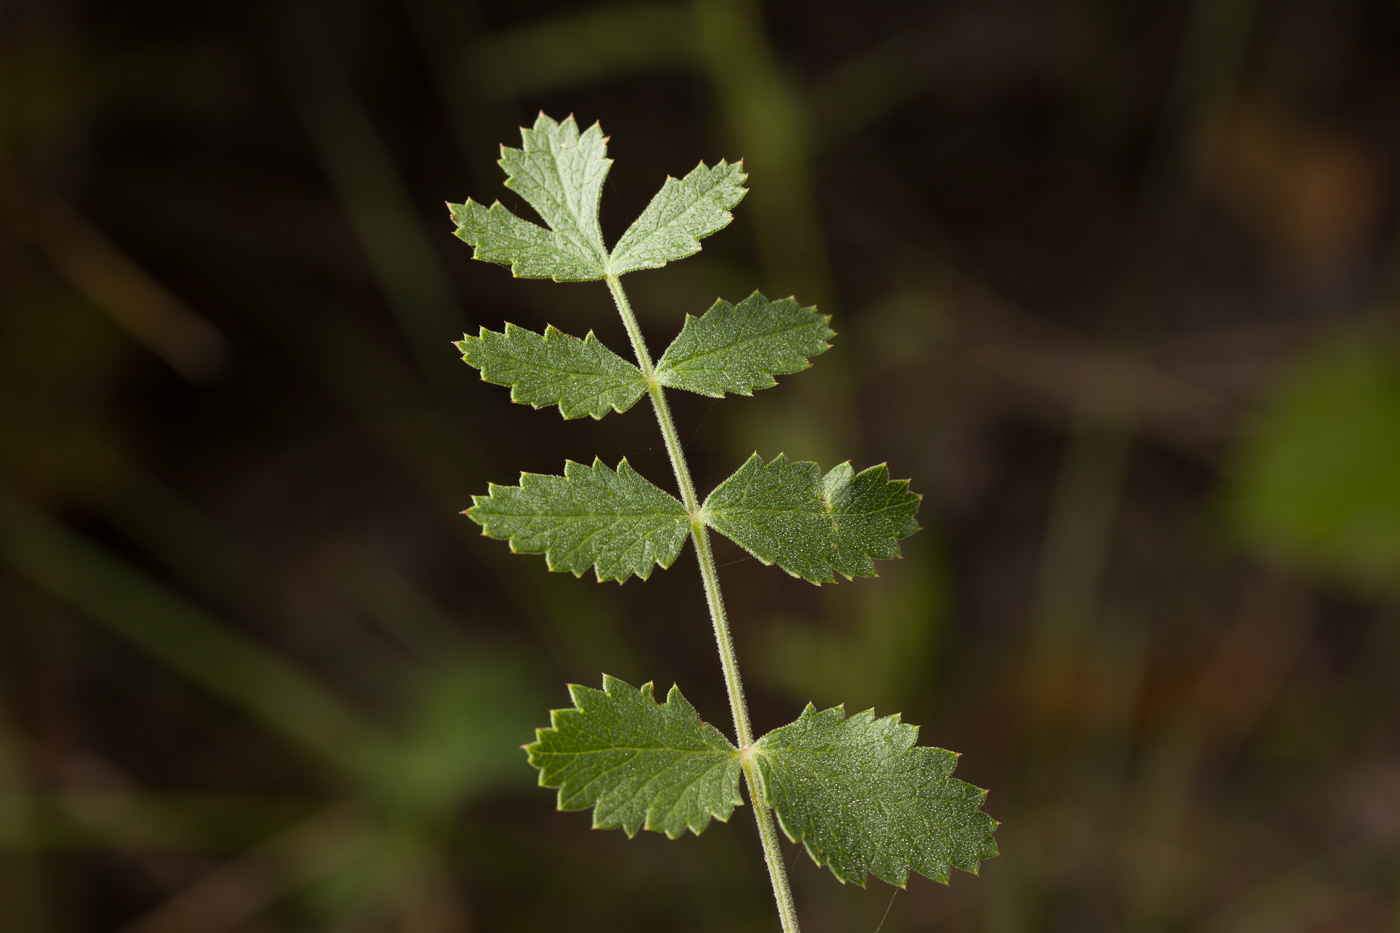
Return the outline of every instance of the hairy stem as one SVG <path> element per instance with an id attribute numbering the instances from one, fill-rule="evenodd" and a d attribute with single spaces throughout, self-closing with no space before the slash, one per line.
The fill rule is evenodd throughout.
<path id="1" fill-rule="evenodd" d="M 655 368 L 636 319 L 618 278 L 610 275 L 606 280 L 628 333 L 640 368 L 644 376 L 684 505 L 690 516 L 692 540 L 697 553 L 704 587 L 721 661 L 739 747 L 743 753 L 743 768 L 784 933 L 799 933 L 795 908 L 772 812 L 761 800 L 750 750 L 754 739 L 736 656 L 707 529 L 700 516 L 700 505 L 674 422 L 661 385 L 655 380 Z"/>

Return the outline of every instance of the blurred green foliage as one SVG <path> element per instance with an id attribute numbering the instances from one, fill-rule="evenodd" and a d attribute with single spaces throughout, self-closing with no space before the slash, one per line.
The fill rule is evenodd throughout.
<path id="1" fill-rule="evenodd" d="M 1392 593 L 1400 583 L 1400 355 L 1382 334 L 1347 335 L 1316 349 L 1286 377 L 1239 452 L 1231 514 L 1242 536 L 1259 551 L 1317 574 Z"/>

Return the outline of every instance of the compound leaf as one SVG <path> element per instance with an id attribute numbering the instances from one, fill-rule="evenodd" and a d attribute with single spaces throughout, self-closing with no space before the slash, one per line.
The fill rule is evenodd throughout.
<path id="1" fill-rule="evenodd" d="M 606 139 L 597 123 L 581 134 L 572 116 L 557 123 L 541 112 L 532 130 L 522 128 L 522 149 L 502 148 L 501 165 L 508 175 L 506 186 L 520 194 L 549 226 L 548 230 L 517 217 L 496 201 L 489 210 L 470 200 L 460 205 L 449 205 L 458 237 L 474 246 L 476 259 L 510 263 L 516 277 L 552 278 L 558 281 L 590 281 L 605 277 L 608 257 L 597 218 L 601 188 L 612 161 L 606 158 Z"/>
<path id="2" fill-rule="evenodd" d="M 500 164 L 507 174 L 506 185 L 531 205 L 549 229 L 522 219 L 496 201 L 489 209 L 469 199 L 463 204 L 449 204 L 457 236 L 474 247 L 475 259 L 508 263 L 516 277 L 551 278 L 557 281 L 591 281 L 642 269 L 657 268 L 700 251 L 699 239 L 718 231 L 733 219 L 729 212 L 745 195 L 743 164 L 722 162 L 711 168 L 702 162 L 682 179 L 669 178 L 610 253 L 603 240 L 598 217 L 601 189 L 611 165 L 606 153 L 607 140 L 597 122 L 581 133 L 572 115 L 559 123 L 541 112 L 532 128 L 521 128 L 522 148 L 502 147 Z"/>
<path id="3" fill-rule="evenodd" d="M 570 571 L 579 577 L 592 566 L 599 581 L 627 579 L 632 574 L 646 580 L 655 565 L 668 568 L 676 559 L 691 525 L 683 504 L 636 473 L 623 458 L 615 472 L 597 459 L 589 466 L 567 460 L 564 476 L 522 473 L 520 486 L 507 487 L 490 484 L 488 496 L 473 496 L 473 506 L 464 513 L 483 527 L 484 535 L 509 540 L 513 552 L 544 553 L 550 570 Z"/>
<path id="4" fill-rule="evenodd" d="M 551 711 L 551 727 L 537 730 L 537 741 L 525 747 L 531 764 L 540 769 L 539 785 L 558 789 L 558 807 L 562 810 L 594 809 L 594 828 L 622 828 L 631 837 L 641 828 L 663 832 L 673 840 L 688 829 L 699 835 L 714 817 L 724 822 L 742 801 L 737 788 L 742 766 L 737 749 L 714 726 L 704 723 L 676 686 L 671 688 L 664 705 L 655 703 L 651 682 L 637 688 L 604 674 L 602 691 L 571 684 L 574 709 Z"/>
<path id="5" fill-rule="evenodd" d="M 921 497 L 909 491 L 907 481 L 890 481 L 884 463 L 855 474 L 849 462 L 837 466 L 824 477 L 814 462 L 790 461 L 780 454 L 766 465 L 756 452 L 739 470 L 713 490 L 702 507 L 702 519 L 710 527 L 735 541 L 765 564 L 775 564 L 792 575 L 817 583 L 833 581 L 837 572 L 848 578 L 876 575 L 873 560 L 899 557 L 898 540 L 919 530 L 914 517 Z"/>
<path id="6" fill-rule="evenodd" d="M 466 362 L 480 370 L 483 380 L 511 387 L 511 399 L 537 408 L 557 404 L 565 420 L 588 415 L 598 420 L 610 410 L 624 412 L 640 398 L 646 387 L 640 370 L 605 347 L 591 331 L 582 341 L 548 326 L 543 335 L 507 323 L 503 334 L 482 328 L 477 336 L 466 335 L 456 344 Z"/>
<path id="7" fill-rule="evenodd" d="M 998 823 L 980 810 L 987 792 L 952 777 L 958 755 L 940 748 L 915 747 L 918 727 L 901 723 L 898 714 L 877 719 L 871 710 L 847 718 L 840 707 L 819 712 L 809 703 L 797 721 L 767 734 L 753 744 L 762 800 L 774 810 L 787 837 L 803 844 L 817 865 L 828 865 L 838 879 L 863 885 L 867 873 L 903 888 L 911 870 L 945 884 L 953 867 L 977 874 L 980 861 L 999 854 L 992 835 Z"/>
<path id="8" fill-rule="evenodd" d="M 618 241 L 610 257 L 610 270 L 614 276 L 643 269 L 659 268 L 671 261 L 687 258 L 702 249 L 698 240 L 723 228 L 733 219 L 730 210 L 738 204 L 746 192 L 743 185 L 747 177 L 741 163 L 732 164 L 722 161 L 711 169 L 702 162 L 682 179 L 668 178 L 644 211 Z"/>
<path id="9" fill-rule="evenodd" d="M 657 379 L 664 385 L 719 398 L 727 391 L 750 396 L 754 390 L 775 386 L 774 375 L 797 372 L 810 366 L 808 359 L 825 351 L 834 332 L 828 326 L 829 318 L 810 307 L 802 309 L 792 297 L 771 302 L 757 291 L 736 305 L 718 299 L 699 319 L 687 314 L 682 331 L 664 353 L 657 367 Z"/>

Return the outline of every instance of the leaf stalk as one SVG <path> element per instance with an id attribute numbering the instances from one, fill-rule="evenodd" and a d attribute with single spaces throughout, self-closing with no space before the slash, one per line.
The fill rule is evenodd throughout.
<path id="1" fill-rule="evenodd" d="M 655 380 L 655 368 L 636 318 L 618 277 L 610 274 L 605 279 L 617 306 L 643 374 L 685 508 L 691 517 L 691 536 L 698 557 L 703 584 L 722 666 L 739 749 L 749 749 L 754 740 L 740 673 L 707 529 L 699 517 L 701 509 L 679 436 L 661 385 Z M 784 933 L 799 933 L 795 906 L 772 812 L 762 800 L 752 755 L 743 755 L 743 769 Z"/>

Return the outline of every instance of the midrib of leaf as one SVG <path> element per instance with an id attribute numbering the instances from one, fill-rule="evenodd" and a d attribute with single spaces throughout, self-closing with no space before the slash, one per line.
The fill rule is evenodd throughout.
<path id="1" fill-rule="evenodd" d="M 734 347 L 760 339 L 775 337 L 811 326 L 809 322 L 803 322 L 795 325 L 763 333 L 756 337 L 745 337 L 733 340 L 727 343 L 717 345 L 712 348 L 687 357 L 683 362 L 687 364 L 730 349 Z M 659 375 L 676 368 L 674 366 L 666 363 L 664 359 L 658 370 Z"/>
<path id="2" fill-rule="evenodd" d="M 592 787 L 606 776 L 624 768 L 636 760 L 637 755 L 652 752 L 665 752 L 677 755 L 720 755 L 720 750 L 697 750 L 684 748 L 642 747 L 610 745 L 567 753 L 550 753 L 556 757 L 566 757 L 573 758 L 583 754 L 616 751 L 632 752 L 632 756 L 614 766 L 602 771 L 585 786 Z M 731 748 L 728 753 L 683 785 L 683 792 L 675 795 L 677 801 L 663 812 L 670 814 L 680 808 L 683 795 L 719 768 L 723 768 L 730 761 L 739 756 L 738 750 Z M 643 782 L 613 809 L 620 809 L 642 795 L 662 778 L 659 774 Z M 596 739 L 600 738 L 590 730 L 583 730 Z"/>
<path id="3" fill-rule="evenodd" d="M 656 223 L 646 229 L 646 233 L 652 233 L 674 224 L 680 219 L 693 212 L 703 209 L 705 205 L 704 196 L 722 186 L 727 179 L 711 174 L 707 180 L 709 183 L 698 192 L 702 196 L 688 203 L 681 203 L 669 212 L 662 212 L 658 214 Z M 620 242 L 613 249 L 614 254 L 624 244 Z M 680 185 L 681 179 L 673 179 Z"/>
<path id="4" fill-rule="evenodd" d="M 834 521 L 838 520 L 842 517 L 865 516 L 872 516 L 891 511 L 896 511 L 903 506 L 897 504 L 883 507 L 867 512 L 854 513 L 852 512 L 836 512 L 823 493 L 822 500 L 826 513 L 832 516 Z"/>
<path id="5" fill-rule="evenodd" d="M 562 757 L 591 752 L 616 750 L 636 752 L 659 751 L 677 754 L 706 755 L 718 755 L 723 752 L 730 758 L 737 756 L 739 751 L 732 748 L 726 751 L 718 749 L 701 749 L 681 748 L 673 746 L 634 746 L 613 744 L 607 739 L 586 728 L 580 730 L 597 741 L 606 743 L 595 748 L 584 749 L 578 752 L 560 753 L 550 753 Z M 673 728 L 667 731 L 674 733 Z"/>
<path id="6" fill-rule="evenodd" d="M 509 358 L 514 361 L 537 369 L 541 369 L 566 376 L 579 376 L 596 378 L 598 373 L 585 370 L 571 370 L 560 366 L 536 363 L 511 354 Z"/>
<path id="7" fill-rule="evenodd" d="M 577 755 L 602 751 L 653 752 L 667 752 L 679 755 L 717 755 L 721 753 L 717 750 L 700 750 L 670 747 L 652 746 L 635 746 L 606 745 L 595 748 L 585 748 L 578 751 L 565 753 L 551 752 L 551 756 L 562 757 L 573 757 Z M 732 758 L 738 755 L 737 749 L 726 757 Z"/>
<path id="8" fill-rule="evenodd" d="M 572 221 L 567 231 L 561 231 L 577 246 L 600 261 L 600 265 L 607 269 L 608 257 L 605 250 L 600 249 L 600 244 L 593 242 L 588 235 L 588 225 L 580 211 L 581 204 L 576 204 L 568 197 L 562 170 L 551 173 L 541 171 L 540 175 L 531 176 L 550 196 L 552 200 Z M 554 159 L 556 167 L 560 166 L 559 151 L 550 146 L 550 152 Z M 589 181 L 585 175 L 585 184 Z M 577 234 L 576 239 L 571 234 Z"/>
<path id="9" fill-rule="evenodd" d="M 539 149 L 529 149 L 527 140 L 519 151 L 521 157 L 506 184 L 510 188 L 525 196 L 511 180 L 520 176 L 534 183 L 534 190 L 545 195 L 550 205 L 567 219 L 568 223 L 556 225 L 538 206 L 532 205 L 553 232 L 606 272 L 609 258 L 595 215 L 591 221 L 584 209 L 585 197 L 595 178 L 592 168 L 582 160 L 582 148 L 589 129 L 579 133 L 575 125 L 572 145 L 561 145 L 553 132 L 574 123 L 572 117 L 541 130 L 539 120 L 531 131 L 537 144 L 543 142 Z M 595 170 L 606 173 L 611 162 L 604 157 Z M 529 157 L 537 153 L 547 156 L 548 162 L 538 163 Z M 572 188 L 578 197 L 569 197 Z"/>
<path id="10" fill-rule="evenodd" d="M 659 780 L 659 776 L 648 780 L 639 786 L 623 800 L 619 802 L 612 810 L 621 810 L 628 804 L 640 797 Z M 693 780 L 682 787 L 687 792 L 712 772 L 714 768 L 708 768 Z M 659 812 L 667 814 L 672 814 L 680 808 L 684 792 L 675 795 L 677 801 L 672 805 Z M 620 765 L 600 773 L 597 779 L 589 783 L 590 787 L 603 777 L 624 766 Z"/>
<path id="11" fill-rule="evenodd" d="M 596 516 L 591 514 L 571 515 L 565 516 L 572 518 L 607 518 L 611 519 L 606 527 L 610 527 L 624 520 L 649 517 L 655 517 L 663 513 L 653 513 L 649 515 L 609 516 Z M 595 537 L 606 529 L 600 528 L 587 534 L 573 547 L 565 552 L 565 556 L 571 556 L 579 552 Z M 639 540 L 635 546 L 645 547 L 644 540 Z"/>
<path id="12" fill-rule="evenodd" d="M 684 791 L 688 792 L 712 773 L 715 769 L 723 766 L 723 762 L 717 764 L 704 770 L 691 781 L 683 785 Z M 684 793 L 676 795 L 677 799 L 677 803 L 668 808 L 665 812 L 670 813 L 675 812 L 680 806 L 679 800 L 684 796 Z M 648 781 L 644 787 L 650 786 L 658 778 L 654 778 Z M 641 787 L 632 796 L 634 799 L 641 791 Z"/>
<path id="13" fill-rule="evenodd" d="M 598 514 L 587 512 L 569 513 L 571 512 L 549 512 L 550 517 L 574 518 L 606 519 L 615 522 L 632 519 L 649 518 L 679 518 L 679 516 L 661 512 L 650 512 L 607 514 Z"/>
<path id="14" fill-rule="evenodd" d="M 688 214 L 701 209 L 705 206 L 705 201 L 703 196 L 720 187 L 727 179 L 716 174 L 712 174 L 706 179 L 709 183 L 700 190 L 702 197 L 681 206 L 667 215 L 663 213 L 660 223 L 653 227 L 653 231 L 669 225 Z M 678 178 L 677 182 L 681 183 Z"/>

